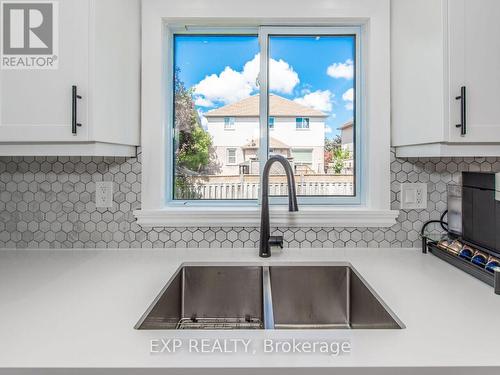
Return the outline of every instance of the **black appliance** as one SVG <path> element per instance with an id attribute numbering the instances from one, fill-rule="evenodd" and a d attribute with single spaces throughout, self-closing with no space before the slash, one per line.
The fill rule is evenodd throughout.
<path id="1" fill-rule="evenodd" d="M 500 254 L 500 174 L 479 172 L 462 172 L 462 238 L 466 241 L 484 248 L 496 254 Z"/>

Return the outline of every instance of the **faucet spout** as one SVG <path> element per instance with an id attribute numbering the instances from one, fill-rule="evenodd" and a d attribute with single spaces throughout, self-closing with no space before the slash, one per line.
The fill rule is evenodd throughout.
<path id="1" fill-rule="evenodd" d="M 262 193 L 261 205 L 261 216 L 260 237 L 259 256 L 266 258 L 271 256 L 271 245 L 275 245 L 283 247 L 283 237 L 279 236 L 270 237 L 269 194 L 269 178 L 271 167 L 275 162 L 279 162 L 284 168 L 287 180 L 289 204 L 289 211 L 294 212 L 298 211 L 294 173 L 290 164 L 286 158 L 280 155 L 271 155 L 265 165 L 263 172 L 261 189 Z"/>

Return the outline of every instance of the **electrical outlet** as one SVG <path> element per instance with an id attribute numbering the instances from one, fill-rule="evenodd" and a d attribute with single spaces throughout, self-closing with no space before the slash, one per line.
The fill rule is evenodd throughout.
<path id="1" fill-rule="evenodd" d="M 113 182 L 107 181 L 103 181 L 99 182 L 96 182 L 96 190 L 95 199 L 96 207 L 101 208 L 111 208 L 113 205 Z"/>
<path id="2" fill-rule="evenodd" d="M 427 209 L 427 184 L 423 183 L 401 183 L 401 209 Z"/>

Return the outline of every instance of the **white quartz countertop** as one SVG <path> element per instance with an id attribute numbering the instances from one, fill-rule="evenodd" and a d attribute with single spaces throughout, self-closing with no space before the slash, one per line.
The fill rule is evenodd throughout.
<path id="1" fill-rule="evenodd" d="M 256 249 L 206 249 L 108 250 L 0 250 L 0 367 L 141 367 L 155 368 L 262 367 L 267 368 L 290 367 L 346 367 L 365 368 L 386 367 L 439 368 L 461 366 L 493 366 L 492 373 L 500 373 L 499 341 L 496 336 L 500 329 L 500 297 L 494 294 L 492 288 L 429 254 L 425 255 L 414 249 L 289 249 L 266 260 L 258 258 Z M 406 326 L 400 330 L 195 331 L 137 330 L 133 327 L 179 266 L 184 262 L 251 263 L 283 263 L 304 262 L 350 262 Z M 150 353 L 151 339 L 197 339 L 220 340 L 225 339 L 251 339 L 254 350 L 247 353 L 190 353 L 185 346 L 175 353 Z M 322 353 L 311 354 L 265 353 L 260 349 L 265 338 L 276 340 L 348 341 L 352 348 L 350 354 L 335 356 Z"/>

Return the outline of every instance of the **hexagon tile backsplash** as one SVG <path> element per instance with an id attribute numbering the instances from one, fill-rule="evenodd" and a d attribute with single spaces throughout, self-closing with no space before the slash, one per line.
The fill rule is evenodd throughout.
<path id="1" fill-rule="evenodd" d="M 257 228 L 218 228 L 214 227 L 182 228 L 156 228 L 144 230 L 135 223 L 132 211 L 140 207 L 140 179 L 141 167 L 140 158 L 60 157 L 0 157 L 0 248 L 66 248 L 191 247 L 254 247 L 258 246 L 259 232 Z M 424 182 L 428 184 L 429 201 L 427 210 L 415 210 L 401 211 L 397 224 L 390 228 L 277 228 L 274 232 L 283 234 L 287 247 L 420 247 L 419 232 L 423 222 L 430 219 L 437 219 L 446 208 L 446 184 L 453 181 L 460 182 L 460 171 L 500 171 L 500 158 L 440 158 L 396 159 L 392 151 L 391 172 L 391 196 L 393 209 L 399 209 L 399 191 L 401 182 Z M 111 181 L 115 183 L 114 205 L 112 209 L 96 208 L 94 203 L 95 181 Z"/>

